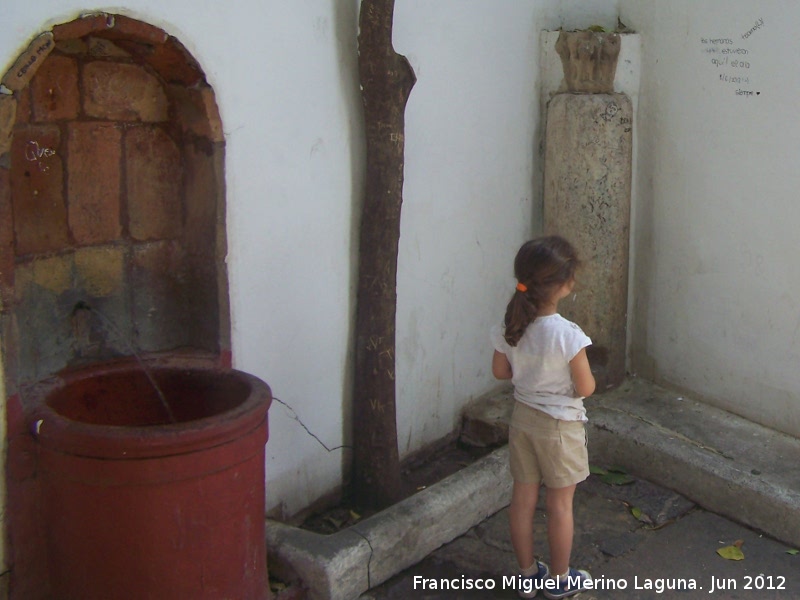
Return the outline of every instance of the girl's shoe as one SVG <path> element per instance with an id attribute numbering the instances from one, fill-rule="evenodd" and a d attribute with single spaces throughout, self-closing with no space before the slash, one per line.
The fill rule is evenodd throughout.
<path id="1" fill-rule="evenodd" d="M 527 577 L 520 575 L 519 582 L 518 595 L 522 598 L 532 598 L 536 597 L 538 591 L 543 588 L 545 582 L 549 576 L 549 569 L 547 565 L 537 560 L 538 570 L 536 574 Z"/>
<path id="2" fill-rule="evenodd" d="M 570 568 L 567 577 L 560 581 L 557 576 L 553 578 L 557 580 L 558 585 L 553 587 L 552 583 L 544 587 L 544 595 L 551 600 L 555 600 L 575 595 L 587 589 L 586 582 L 592 581 L 591 575 L 587 571 Z"/>

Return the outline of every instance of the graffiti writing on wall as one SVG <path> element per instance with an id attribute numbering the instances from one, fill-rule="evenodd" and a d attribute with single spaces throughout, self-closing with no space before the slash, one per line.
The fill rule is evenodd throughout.
<path id="1" fill-rule="evenodd" d="M 754 75 L 756 63 L 752 48 L 748 44 L 752 37 L 760 33 L 764 26 L 764 17 L 758 19 L 742 33 L 734 37 L 700 37 L 702 53 L 706 56 L 714 74 L 714 81 L 732 92 L 737 96 L 748 98 L 760 96 L 761 92 L 758 88 Z"/>
<path id="2" fill-rule="evenodd" d="M 38 142 L 32 140 L 26 145 L 25 152 L 25 156 L 28 161 L 36 162 L 41 172 L 42 171 L 46 171 L 50 169 L 43 159 L 54 157 L 56 153 L 53 148 L 41 147 Z"/>

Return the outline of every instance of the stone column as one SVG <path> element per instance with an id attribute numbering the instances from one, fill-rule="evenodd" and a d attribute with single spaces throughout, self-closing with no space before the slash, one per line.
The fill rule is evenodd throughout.
<path id="1" fill-rule="evenodd" d="M 632 145 L 633 106 L 626 94 L 613 93 L 613 83 L 620 43 L 618 35 L 592 32 L 562 32 L 556 46 L 564 67 L 567 92 L 555 95 L 549 103 L 547 116 L 544 171 L 544 231 L 563 235 L 574 244 L 584 264 L 574 294 L 562 301 L 559 307 L 564 316 L 578 323 L 594 342 L 588 353 L 600 392 L 620 384 L 625 377 Z"/>

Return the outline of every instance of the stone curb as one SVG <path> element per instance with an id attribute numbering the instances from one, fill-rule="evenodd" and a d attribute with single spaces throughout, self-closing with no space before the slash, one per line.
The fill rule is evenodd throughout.
<path id="1" fill-rule="evenodd" d="M 672 394 L 672 401 L 664 397 L 667 393 L 657 389 L 656 396 L 646 400 L 613 402 L 601 399 L 600 404 L 590 410 L 589 449 L 594 464 L 621 465 L 632 474 L 678 492 L 704 508 L 767 534 L 776 539 L 796 547 L 800 545 L 800 492 L 795 485 L 800 476 L 800 440 L 762 426 L 717 408 Z"/>
<path id="2" fill-rule="evenodd" d="M 277 575 L 298 577 L 307 589 L 310 600 L 354 600 L 368 590 L 420 561 L 434 550 L 458 537 L 507 505 L 510 501 L 511 479 L 508 470 L 508 448 L 504 446 L 456 473 L 387 509 L 335 534 L 323 535 L 272 521 L 267 521 L 266 534 L 269 570 Z"/>

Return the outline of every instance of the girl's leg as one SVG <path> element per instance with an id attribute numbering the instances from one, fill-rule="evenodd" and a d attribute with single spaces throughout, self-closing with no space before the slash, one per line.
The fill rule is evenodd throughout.
<path id="1" fill-rule="evenodd" d="M 551 560 L 550 571 L 554 576 L 562 575 L 568 571 L 573 540 L 574 529 L 573 510 L 573 500 L 576 485 L 554 489 L 548 488 L 546 492 L 547 529 Z"/>
<path id="2" fill-rule="evenodd" d="M 533 547 L 534 539 L 534 516 L 537 503 L 540 484 L 536 483 L 521 483 L 514 481 L 511 502 L 509 509 L 509 521 L 512 544 L 520 569 L 525 570 L 532 566 L 535 560 Z"/>

